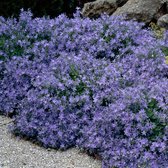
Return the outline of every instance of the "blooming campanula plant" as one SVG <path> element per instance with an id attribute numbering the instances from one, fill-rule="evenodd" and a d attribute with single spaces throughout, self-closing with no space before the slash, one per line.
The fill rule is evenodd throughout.
<path id="1" fill-rule="evenodd" d="M 103 15 L 94 21 L 88 18 L 81 18 L 79 11 L 75 14 L 73 19 L 70 19 L 63 14 L 54 19 L 44 18 L 32 18 L 32 13 L 29 11 L 22 11 L 18 20 L 11 18 L 7 20 L 0 16 L 0 113 L 5 115 L 14 117 L 14 123 L 12 129 L 13 133 L 33 139 L 41 143 L 45 147 L 50 147 L 58 149 L 66 149 L 70 147 L 75 146 L 82 148 L 93 154 L 97 154 L 102 158 L 102 168 L 116 167 L 119 168 L 136 168 L 140 167 L 151 168 L 168 168 L 168 66 L 165 60 L 165 56 L 167 56 L 167 41 L 168 35 L 166 31 L 162 39 L 157 39 L 151 30 L 143 28 L 144 24 L 133 21 L 127 21 L 123 18 L 119 16 L 111 16 Z"/>

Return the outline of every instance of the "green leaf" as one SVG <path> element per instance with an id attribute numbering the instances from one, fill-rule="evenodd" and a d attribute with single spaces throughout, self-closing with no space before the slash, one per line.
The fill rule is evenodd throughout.
<path id="1" fill-rule="evenodd" d="M 70 67 L 70 71 L 69 76 L 70 74 L 71 79 L 75 81 L 79 76 L 79 74 L 74 65 L 71 65 Z"/>
<path id="2" fill-rule="evenodd" d="M 79 85 L 76 86 L 76 93 L 80 95 L 84 92 L 86 88 L 86 84 L 81 81 L 79 84 Z"/>
<path id="3" fill-rule="evenodd" d="M 151 135 L 150 133 L 149 139 L 153 141 L 158 137 L 160 137 L 164 134 L 164 130 L 167 124 L 163 122 L 159 121 L 161 120 L 155 116 L 154 111 L 158 111 L 158 113 L 161 109 L 158 106 L 158 102 L 154 99 L 152 99 L 148 104 L 148 108 L 146 109 L 146 113 L 150 121 L 155 125 L 153 129 Z"/>

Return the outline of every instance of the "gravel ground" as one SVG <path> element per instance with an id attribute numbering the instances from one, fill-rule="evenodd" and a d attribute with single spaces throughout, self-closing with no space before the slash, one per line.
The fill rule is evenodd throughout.
<path id="1" fill-rule="evenodd" d="M 0 116 L 0 168 L 101 168 L 101 162 L 92 158 L 76 149 L 70 149 L 66 151 L 59 151 L 51 149 L 45 149 L 28 141 L 15 137 L 11 134 L 8 131 L 8 124 L 12 120 L 3 116 Z"/>

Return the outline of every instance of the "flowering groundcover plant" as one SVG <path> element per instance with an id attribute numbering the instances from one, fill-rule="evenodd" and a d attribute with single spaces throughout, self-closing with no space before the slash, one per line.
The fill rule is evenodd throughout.
<path id="1" fill-rule="evenodd" d="M 12 128 L 13 133 L 33 139 L 37 140 L 45 147 L 50 147 L 58 149 L 66 149 L 70 147 L 75 146 L 97 154 L 102 158 L 102 167 L 105 168 L 115 167 L 120 168 L 136 168 L 141 167 L 150 168 L 164 168 L 168 167 L 168 67 L 165 60 L 168 50 L 168 35 L 166 31 L 163 39 L 157 39 L 152 31 L 144 28 L 142 23 L 138 23 L 134 21 L 127 21 L 120 17 L 115 17 L 103 15 L 99 18 L 95 20 L 80 17 L 78 10 L 73 19 L 69 19 L 64 14 L 54 19 L 44 18 L 38 18 L 32 19 L 32 13 L 29 11 L 22 11 L 19 20 L 12 18 L 6 20 L 1 16 L 0 21 L 0 79 L 1 83 L 0 88 L 0 111 L 3 115 L 12 116 L 15 118 Z"/>

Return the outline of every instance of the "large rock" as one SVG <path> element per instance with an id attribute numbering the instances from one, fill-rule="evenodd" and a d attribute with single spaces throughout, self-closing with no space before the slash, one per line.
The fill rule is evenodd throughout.
<path id="1" fill-rule="evenodd" d="M 122 5 L 123 4 L 127 2 L 127 0 L 96 0 L 96 1 L 88 3 L 85 4 L 83 10 L 82 9 L 82 14 L 87 17 L 91 17 L 91 18 L 100 16 L 102 13 L 106 13 L 110 15 L 114 13 L 114 12 L 117 8 L 117 7 Z"/>
<path id="2" fill-rule="evenodd" d="M 161 17 L 157 14 L 160 13 L 162 14 L 163 12 L 159 11 L 162 10 L 164 3 L 165 5 L 165 0 L 129 0 L 126 4 L 119 8 L 114 12 L 114 15 L 127 15 L 125 16 L 129 19 L 136 19 L 138 21 L 142 21 L 146 23 L 148 23 L 155 19 L 155 20 L 159 17 Z"/>
<path id="3" fill-rule="evenodd" d="M 157 23 L 158 25 L 159 26 L 163 28 L 164 28 L 168 29 L 168 14 L 164 15 L 158 19 Z"/>

